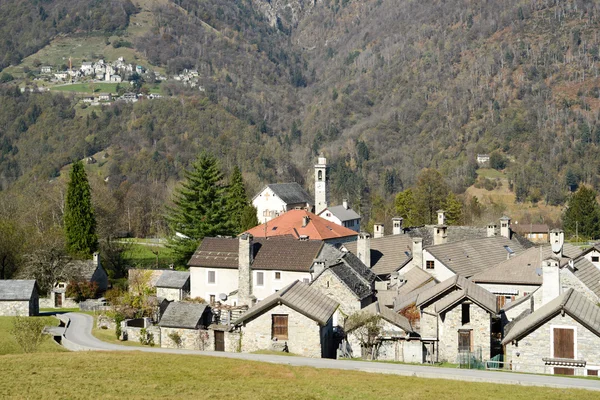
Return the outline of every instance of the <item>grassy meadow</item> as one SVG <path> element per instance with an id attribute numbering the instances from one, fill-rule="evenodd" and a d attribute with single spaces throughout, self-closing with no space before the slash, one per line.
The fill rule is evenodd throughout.
<path id="1" fill-rule="evenodd" d="M 235 399 L 436 399 L 501 399 L 509 397 L 514 400 L 523 399 L 557 399 L 576 398 L 580 400 L 597 399 L 599 395 L 594 392 L 555 389 L 429 379 L 337 370 L 328 370 L 198 356 L 172 355 L 131 352 L 123 353 L 101 352 L 19 355 L 3 356 L 0 371 L 4 383 L 0 386 L 0 397 L 32 398 L 156 398 Z"/>
<path id="2" fill-rule="evenodd" d="M 0 317 L 0 355 L 13 354 L 22 354 L 23 352 L 19 346 L 11 333 L 14 317 Z M 38 349 L 38 353 L 53 352 L 66 352 L 66 350 L 59 345 L 52 341 L 51 336 L 46 336 L 43 342 Z M 34 318 L 40 318 L 44 319 L 46 325 L 51 326 L 58 326 L 59 322 L 55 317 L 31 317 Z M 34 357 L 32 354 L 30 357 Z"/>
<path id="3" fill-rule="evenodd" d="M 117 83 L 76 83 L 74 84 L 70 84 L 54 86 L 53 85 L 52 90 L 69 92 L 84 93 L 117 93 Z M 127 82 L 120 84 L 127 86 L 128 84 Z"/>
<path id="4" fill-rule="evenodd" d="M 136 242 L 132 242 L 128 250 L 126 251 L 125 256 L 129 261 L 133 267 L 140 268 L 167 268 L 173 261 L 172 254 L 172 250 L 163 246 L 153 246 Z M 158 266 L 157 263 L 157 255 L 158 257 Z"/>

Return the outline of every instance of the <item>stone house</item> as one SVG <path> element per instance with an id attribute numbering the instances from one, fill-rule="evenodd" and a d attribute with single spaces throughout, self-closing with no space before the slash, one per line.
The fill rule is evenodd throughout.
<path id="1" fill-rule="evenodd" d="M 300 281 L 296 281 L 266 298 L 252 307 L 232 324 L 241 330 L 240 348 L 241 352 L 251 352 L 264 349 L 288 351 L 295 354 L 307 357 L 335 358 L 335 346 L 333 334 L 333 315 L 339 304 L 332 299 L 306 284 Z"/>
<path id="2" fill-rule="evenodd" d="M 587 376 L 597 376 L 600 369 L 600 308 L 574 289 L 570 289 L 565 292 L 532 313 L 515 322 L 506 335 L 502 343 L 505 348 L 505 361 L 512 370 L 521 372 Z"/>
<path id="3" fill-rule="evenodd" d="M 39 314 L 39 297 L 37 284 L 35 280 L 0 280 L 0 316 L 34 316 Z"/>
<path id="4" fill-rule="evenodd" d="M 103 294 L 108 288 L 108 275 L 102 266 L 100 258 L 98 253 L 94 253 L 92 260 L 71 260 L 64 269 L 74 273 L 69 279 L 78 282 L 95 282 L 98 286 L 98 292 Z M 66 297 L 66 290 L 69 283 L 65 280 L 56 282 L 50 293 L 49 304 L 47 306 L 57 308 L 73 308 L 78 306 L 72 299 Z"/>
<path id="5" fill-rule="evenodd" d="M 550 234 L 549 235 L 550 230 L 547 224 L 514 224 L 512 228 L 514 232 L 526 238 L 533 243 L 544 244 L 549 242 Z"/>
<path id="6" fill-rule="evenodd" d="M 213 350 L 214 346 L 210 341 L 210 336 L 207 328 L 212 323 L 212 314 L 209 306 L 204 303 L 195 303 L 173 302 L 168 305 L 158 324 L 160 328 L 161 347 L 170 348 L 179 348 L 195 350 Z"/>
<path id="7" fill-rule="evenodd" d="M 256 194 L 252 200 L 252 204 L 257 210 L 257 217 L 259 222 L 264 223 L 269 221 L 279 216 L 288 211 L 296 209 L 304 209 L 311 211 L 313 207 L 312 202 L 312 198 L 297 182 L 287 183 L 271 184 L 267 185 Z"/>
<path id="8" fill-rule="evenodd" d="M 164 270 L 155 285 L 156 289 L 156 295 L 169 301 L 181 301 L 189 296 L 190 292 L 190 275 L 189 271 L 182 271 Z"/>

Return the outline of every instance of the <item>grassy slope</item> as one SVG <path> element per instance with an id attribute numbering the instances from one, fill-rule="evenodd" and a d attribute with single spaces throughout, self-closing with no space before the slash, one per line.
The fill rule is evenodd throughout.
<path id="1" fill-rule="evenodd" d="M 0 317 L 0 355 L 11 354 L 18 354 L 23 353 L 21 349 L 10 332 L 13 325 L 13 317 Z M 66 350 L 53 342 L 49 336 L 46 336 L 42 345 L 38 348 L 38 352 L 57 352 L 66 351 Z M 42 318 L 46 321 L 46 325 L 58 326 L 58 320 L 53 317 L 35 317 L 38 318 Z"/>
<path id="2" fill-rule="evenodd" d="M 327 370 L 205 357 L 156 354 L 98 352 L 94 353 L 39 354 L 32 356 L 13 355 L 4 357 L 0 370 L 4 383 L 0 387 L 0 397 L 15 396 L 25 398 L 49 398 L 57 396 L 71 398 L 121 398 L 125 395 L 130 398 L 178 398 L 249 399 L 396 399 L 418 399 L 422 398 L 469 399 L 505 398 L 509 392 L 511 399 L 548 399 L 577 398 L 583 400 L 597 398 L 597 394 L 592 392 L 501 385 L 425 379 L 348 371 Z"/>

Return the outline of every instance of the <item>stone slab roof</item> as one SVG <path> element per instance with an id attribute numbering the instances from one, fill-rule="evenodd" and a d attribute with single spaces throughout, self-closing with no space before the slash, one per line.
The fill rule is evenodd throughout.
<path id="1" fill-rule="evenodd" d="M 91 281 L 95 272 L 98 268 L 102 268 L 96 261 L 92 260 L 72 260 L 68 262 L 64 270 L 72 271 L 73 275 L 85 281 Z"/>
<path id="2" fill-rule="evenodd" d="M 394 311 L 399 311 L 407 307 L 416 303 L 419 297 L 422 293 L 427 291 L 438 284 L 434 281 L 430 281 L 424 285 L 412 291 L 407 294 L 396 297 L 394 301 Z"/>
<path id="3" fill-rule="evenodd" d="M 21 301 L 30 300 L 35 289 L 37 285 L 35 280 L 0 280 L 0 301 Z"/>
<path id="4" fill-rule="evenodd" d="M 414 332 L 408 319 L 405 317 L 393 311 L 387 307 L 382 305 L 378 302 L 374 302 L 360 311 L 362 311 L 381 316 L 385 320 L 394 325 L 395 325 L 403 330 L 408 333 Z"/>
<path id="5" fill-rule="evenodd" d="M 252 319 L 258 316 L 279 304 L 283 304 L 289 307 L 322 325 L 326 324 L 338 307 L 338 303 L 326 295 L 304 283 L 297 280 L 296 281 L 277 292 L 269 296 L 253 306 L 232 324 L 239 325 Z"/>
<path id="6" fill-rule="evenodd" d="M 449 243 L 427 247 L 426 250 L 447 267 L 455 273 L 464 277 L 470 277 L 499 263 L 508 258 L 510 251 L 514 252 L 515 256 L 521 253 L 526 249 L 518 241 L 499 236 Z"/>
<path id="7" fill-rule="evenodd" d="M 300 240 L 288 238 L 255 238 L 253 245 L 254 257 L 251 267 L 253 269 L 259 269 L 289 271 L 309 272 L 313 262 L 318 256 L 324 242 L 313 240 Z M 205 238 L 195 252 L 188 263 L 189 267 L 204 267 L 237 269 L 239 265 L 238 255 L 239 249 L 239 238 Z"/>
<path id="8" fill-rule="evenodd" d="M 344 285 L 360 300 L 372 295 L 373 293 L 373 284 L 377 277 L 372 271 L 368 268 L 355 256 L 351 253 L 346 253 L 340 260 L 340 262 L 330 267 L 329 268 L 332 273 L 337 276 Z"/>
<path id="9" fill-rule="evenodd" d="M 342 205 L 335 206 L 329 207 L 322 211 L 319 215 L 322 215 L 323 213 L 328 211 L 341 221 L 343 222 L 353 220 L 359 219 L 361 218 L 359 214 L 351 208 L 346 208 Z"/>
<path id="10" fill-rule="evenodd" d="M 389 290 L 378 290 L 376 294 L 377 300 L 381 305 L 388 307 L 392 307 L 394 306 L 394 302 L 398 294 L 397 290 L 393 289 Z"/>
<path id="11" fill-rule="evenodd" d="M 503 345 L 519 339 L 525 336 L 539 327 L 563 311 L 588 329 L 596 335 L 600 337 L 600 307 L 590 301 L 583 295 L 577 292 L 573 289 L 569 289 L 561 295 L 541 307 L 529 315 L 517 322 L 510 330 L 502 342 Z"/>
<path id="12" fill-rule="evenodd" d="M 181 289 L 189 282 L 190 276 L 189 271 L 181 271 L 165 270 L 157 281 L 155 285 L 156 287 L 171 288 Z"/>
<path id="13" fill-rule="evenodd" d="M 391 235 L 378 238 L 373 238 L 370 240 L 371 250 L 371 267 L 374 273 L 378 275 L 388 275 L 398 270 L 412 259 L 412 237 L 408 235 Z M 351 242 L 344 245 L 348 251 L 357 255 L 357 242 Z"/>
<path id="14" fill-rule="evenodd" d="M 398 288 L 398 295 L 404 295 L 409 293 L 427 283 L 435 280 L 433 276 L 428 273 L 420 268 L 414 267 L 407 272 L 403 274 L 400 270 L 400 278 L 406 282 Z"/>
<path id="15" fill-rule="evenodd" d="M 262 193 L 263 193 L 266 188 L 270 188 L 276 196 L 280 198 L 284 203 L 289 204 L 296 204 L 303 203 L 312 204 L 313 199 L 302 187 L 302 186 L 295 182 L 290 183 L 284 183 L 270 184 L 266 185 L 263 189 L 254 196 L 253 200 Z"/>
<path id="16" fill-rule="evenodd" d="M 512 224 L 510 229 L 519 234 L 539 233 L 543 233 L 548 234 L 549 232 L 549 226 L 546 224 Z"/>
<path id="17" fill-rule="evenodd" d="M 541 288 L 537 288 L 532 292 L 514 301 L 512 301 L 506 304 L 505 305 L 502 309 L 503 311 L 507 311 L 521 304 L 526 302 L 530 302 L 531 304 L 531 309 L 533 306 L 533 298 L 534 294 Z"/>
<path id="18" fill-rule="evenodd" d="M 583 257 L 581 257 L 575 261 L 572 269 L 575 276 L 588 288 L 598 296 L 600 297 L 600 270 L 595 266 L 587 259 Z"/>
<path id="19" fill-rule="evenodd" d="M 193 303 L 171 302 L 165 311 L 158 325 L 162 327 L 182 328 L 189 329 L 197 329 L 204 313 L 208 305 L 204 303 Z"/>
<path id="20" fill-rule="evenodd" d="M 542 276 L 536 272 L 541 266 L 542 261 L 553 255 L 550 244 L 538 247 L 530 248 L 515 256 L 501 262 L 495 266 L 474 275 L 470 278 L 473 282 L 482 283 L 496 283 L 519 284 L 542 285 Z M 568 264 L 569 259 L 577 256 L 581 251 L 579 248 L 570 244 L 563 245 L 563 257 L 560 261 L 561 266 Z"/>

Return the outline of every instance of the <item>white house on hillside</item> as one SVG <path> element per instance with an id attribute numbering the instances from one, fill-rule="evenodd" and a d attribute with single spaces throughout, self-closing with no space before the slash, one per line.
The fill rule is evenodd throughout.
<path id="1" fill-rule="evenodd" d="M 311 212 L 312 206 L 312 198 L 297 182 L 290 183 L 270 184 L 265 186 L 260 192 L 256 194 L 252 200 L 252 204 L 257 210 L 257 218 L 260 223 L 264 223 L 269 221 L 290 210 L 297 209 L 306 209 Z"/>

